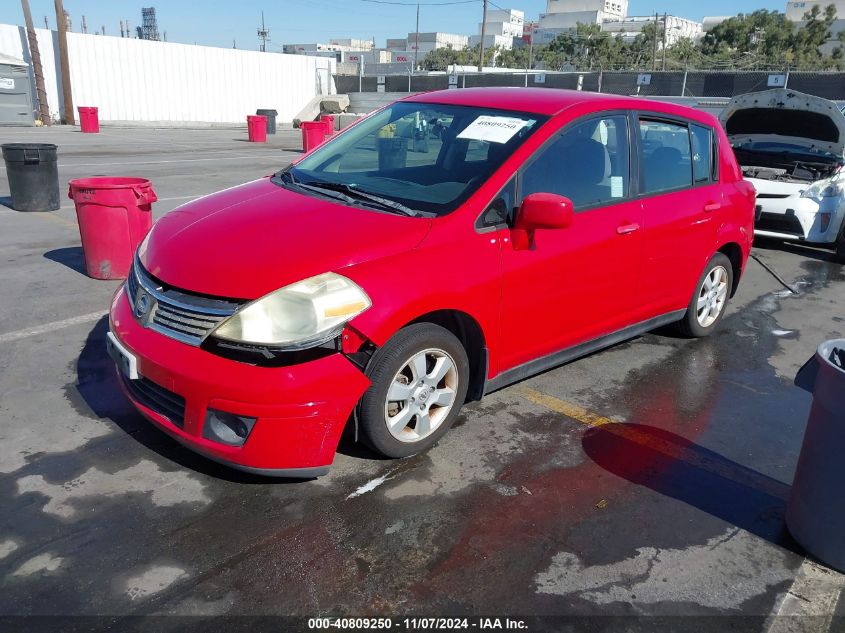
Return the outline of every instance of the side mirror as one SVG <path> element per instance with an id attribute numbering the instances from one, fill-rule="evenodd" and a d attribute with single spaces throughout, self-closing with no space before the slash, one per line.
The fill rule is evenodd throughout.
<path id="1" fill-rule="evenodd" d="M 574 216 L 573 204 L 571 200 L 563 196 L 549 193 L 535 193 L 526 197 L 519 208 L 512 233 L 512 242 L 514 249 L 521 250 L 534 249 L 534 232 L 538 229 L 563 229 L 571 226 Z"/>

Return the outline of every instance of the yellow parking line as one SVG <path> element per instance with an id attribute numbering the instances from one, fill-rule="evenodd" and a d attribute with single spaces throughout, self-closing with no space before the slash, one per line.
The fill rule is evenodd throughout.
<path id="1" fill-rule="evenodd" d="M 514 389 L 520 395 L 527 400 L 533 403 L 566 416 L 586 426 L 595 427 L 611 424 L 616 424 L 617 422 L 611 419 L 601 416 L 576 405 L 546 394 L 526 386 L 520 385 Z"/>

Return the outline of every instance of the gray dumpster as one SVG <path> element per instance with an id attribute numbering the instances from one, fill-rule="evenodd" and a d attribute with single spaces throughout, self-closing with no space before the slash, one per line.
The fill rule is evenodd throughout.
<path id="1" fill-rule="evenodd" d="M 841 493 L 845 480 L 845 338 L 823 342 L 815 354 L 796 375 L 795 384 L 813 394 L 813 402 L 786 512 L 786 523 L 793 537 L 805 550 L 824 563 L 840 571 L 845 571 L 845 496 Z"/>

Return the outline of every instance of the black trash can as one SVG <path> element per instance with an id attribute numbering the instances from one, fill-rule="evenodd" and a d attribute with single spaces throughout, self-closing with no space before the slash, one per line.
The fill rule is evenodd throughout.
<path id="1" fill-rule="evenodd" d="M 276 118 L 278 114 L 277 110 L 273 109 L 258 109 L 256 112 L 257 115 L 262 115 L 267 117 L 267 134 L 276 134 Z"/>
<path id="2" fill-rule="evenodd" d="M 845 497 L 842 493 L 842 483 L 845 478 L 845 367 L 845 338 L 823 342 L 815 354 L 796 375 L 795 384 L 813 394 L 813 402 L 786 511 L 786 523 L 791 534 L 804 549 L 824 563 L 845 573 Z"/>
<path id="3" fill-rule="evenodd" d="M 57 166 L 57 146 L 52 144 L 9 143 L 2 145 L 2 152 L 6 167 L 13 208 L 18 211 L 54 211 L 60 208 L 59 186 Z"/>

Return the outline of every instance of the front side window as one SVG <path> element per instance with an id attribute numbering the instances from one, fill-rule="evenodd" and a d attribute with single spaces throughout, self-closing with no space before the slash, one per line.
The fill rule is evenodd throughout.
<path id="1" fill-rule="evenodd" d="M 413 102 L 398 102 L 362 121 L 344 134 L 320 147 L 293 167 L 277 175 L 274 183 L 317 196 L 322 191 L 346 204 L 371 207 L 387 200 L 382 210 L 400 212 L 410 215 L 444 215 L 453 211 L 471 196 L 548 118 L 540 115 L 475 107 Z"/>
<path id="2" fill-rule="evenodd" d="M 595 206 L 610 204 L 620 201 L 628 196 L 629 167 L 629 150 L 627 118 L 623 114 L 601 118 L 592 118 L 569 127 L 528 166 L 523 173 L 521 194 L 522 198 L 534 193 L 554 193 L 570 199 L 576 212 Z"/>
<path id="3" fill-rule="evenodd" d="M 641 181 L 641 194 L 654 194 L 692 187 L 692 165 L 689 130 L 686 126 L 669 122 L 641 120 L 639 126 L 641 150 L 642 154 L 640 167 Z"/>

